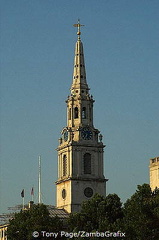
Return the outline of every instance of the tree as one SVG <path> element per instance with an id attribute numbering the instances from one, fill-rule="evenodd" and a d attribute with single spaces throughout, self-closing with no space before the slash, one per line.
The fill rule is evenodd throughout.
<path id="1" fill-rule="evenodd" d="M 119 227 L 118 221 L 123 218 L 122 205 L 121 201 L 120 203 L 120 198 L 115 194 L 109 194 L 105 199 L 104 197 L 97 194 L 92 198 L 93 199 L 83 202 L 81 210 L 81 212 L 73 214 L 70 215 L 69 222 L 69 230 L 72 231 L 79 232 L 77 231 L 96 232 L 94 231 L 104 232 L 107 230 L 112 230 L 116 228 L 117 225 Z M 92 236 L 91 239 L 93 239 Z M 118 228 L 117 231 L 119 230 Z"/>
<path id="2" fill-rule="evenodd" d="M 33 232 L 36 231 L 40 234 L 39 235 L 38 239 L 47 239 L 41 233 L 41 231 L 52 232 L 56 232 L 56 233 L 62 230 L 63 229 L 63 225 L 61 220 L 57 217 L 53 218 L 49 216 L 49 212 L 47 208 L 44 204 L 40 204 L 36 205 L 33 205 L 30 209 L 26 210 L 21 210 L 21 212 L 20 213 L 16 213 L 14 219 L 10 220 L 10 221 L 7 232 L 7 236 L 9 240 L 28 240 L 35 239 L 33 236 Z M 55 239 L 53 238 L 48 238 L 51 239 Z"/>
<path id="3" fill-rule="evenodd" d="M 124 206 L 124 210 L 123 229 L 124 227 L 126 233 L 126 237 L 130 240 L 148 240 L 159 239 L 159 190 L 156 189 L 153 193 L 150 187 L 147 183 L 142 185 L 138 185 L 138 188 L 135 194 L 133 194 L 131 198 L 127 200 Z"/>
<path id="4" fill-rule="evenodd" d="M 152 193 L 150 186 L 147 183 L 142 185 L 138 185 L 136 192 L 126 202 L 123 207 L 119 197 L 115 194 L 110 194 L 105 198 L 97 194 L 90 200 L 83 203 L 82 205 L 81 212 L 70 215 L 69 222 L 69 230 L 76 232 L 80 231 L 93 232 L 100 231 L 98 232 L 103 232 L 107 231 L 114 232 L 120 231 L 125 234 L 125 239 L 124 237 L 121 239 L 138 240 L 159 240 L 159 189 L 156 188 Z M 99 238 L 93 237 L 88 238 L 89 239 L 101 239 Z M 110 239 L 114 239 L 114 236 L 108 238 Z M 82 239 L 81 237 L 77 239 Z"/>

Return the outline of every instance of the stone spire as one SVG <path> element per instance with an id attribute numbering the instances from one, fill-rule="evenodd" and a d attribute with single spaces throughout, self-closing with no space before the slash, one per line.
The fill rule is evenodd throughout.
<path id="1" fill-rule="evenodd" d="M 80 28 L 81 26 L 85 26 L 80 24 L 79 19 L 77 24 L 74 24 L 74 27 L 77 27 L 78 29 L 77 33 L 78 37 L 75 47 L 75 54 L 74 63 L 73 78 L 73 82 L 71 87 L 71 91 L 72 95 L 83 95 L 83 93 L 87 94 L 89 89 L 88 87 L 86 79 L 86 73 L 85 69 L 84 56 L 83 45 L 81 41 L 80 34 L 81 36 Z"/>
<path id="2" fill-rule="evenodd" d="M 104 176 L 103 158 L 104 148 L 105 147 L 102 141 L 102 135 L 99 135 L 100 131 L 93 126 L 93 105 L 94 101 L 92 95 L 89 94 L 89 89 L 87 84 L 83 49 L 83 45 L 81 41 L 81 36 L 80 27 L 82 26 L 79 21 L 73 26 L 77 27 L 77 36 L 78 36 L 75 48 L 75 54 L 73 76 L 73 80 L 71 88 L 71 95 L 66 99 L 67 107 L 67 125 L 61 130 L 61 137 L 59 140 L 59 145 L 57 149 L 58 153 L 58 178 L 56 182 L 57 190 L 57 208 L 63 208 L 70 213 L 80 211 L 82 202 L 91 199 L 95 193 L 105 196 L 106 194 L 106 180 Z"/>

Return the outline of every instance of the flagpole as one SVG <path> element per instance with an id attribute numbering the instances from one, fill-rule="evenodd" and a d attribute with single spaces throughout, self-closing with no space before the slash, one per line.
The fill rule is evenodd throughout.
<path id="1" fill-rule="evenodd" d="M 38 198 L 38 203 L 41 204 L 41 156 L 39 156 L 39 186 L 38 197 L 39 199 Z"/>
<path id="2" fill-rule="evenodd" d="M 22 198 L 23 200 L 23 211 L 24 209 L 24 197 Z"/>
<path id="3" fill-rule="evenodd" d="M 34 195 L 32 195 L 32 200 L 34 203 Z"/>

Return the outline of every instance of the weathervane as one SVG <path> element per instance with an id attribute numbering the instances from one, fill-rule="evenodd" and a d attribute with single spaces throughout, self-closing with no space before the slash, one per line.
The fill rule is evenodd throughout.
<path id="1" fill-rule="evenodd" d="M 75 27 L 77 27 L 77 31 L 78 39 L 80 39 L 81 32 L 80 31 L 80 27 L 85 25 L 80 24 L 80 19 L 78 19 L 78 23 L 73 25 Z"/>

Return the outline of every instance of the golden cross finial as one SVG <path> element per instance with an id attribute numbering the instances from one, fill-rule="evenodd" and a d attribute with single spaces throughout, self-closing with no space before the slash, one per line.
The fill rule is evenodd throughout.
<path id="1" fill-rule="evenodd" d="M 75 27 L 77 27 L 77 31 L 78 39 L 80 39 L 81 32 L 80 31 L 80 27 L 85 25 L 80 24 L 80 19 L 78 19 L 78 23 L 73 25 Z"/>

